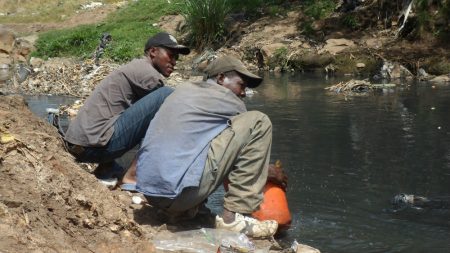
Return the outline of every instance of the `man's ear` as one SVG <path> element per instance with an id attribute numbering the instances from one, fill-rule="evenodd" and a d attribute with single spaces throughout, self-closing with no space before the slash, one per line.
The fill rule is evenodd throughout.
<path id="1" fill-rule="evenodd" d="M 219 85 L 223 85 L 225 78 L 225 77 L 224 73 L 219 73 L 216 77 L 216 81 Z"/>
<path id="2" fill-rule="evenodd" d="M 147 54 L 151 59 L 155 58 L 155 56 L 156 56 L 158 52 L 158 48 L 154 47 L 152 47 L 148 49 Z"/>

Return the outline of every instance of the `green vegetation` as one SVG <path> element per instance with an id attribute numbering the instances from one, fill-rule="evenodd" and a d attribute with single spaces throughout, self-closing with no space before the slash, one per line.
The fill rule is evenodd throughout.
<path id="1" fill-rule="evenodd" d="M 336 5 L 335 1 L 331 0 L 323 0 L 319 1 L 313 0 L 306 0 L 304 4 L 304 13 L 308 16 L 313 18 L 317 20 L 325 18 L 333 12 L 336 6 Z"/>
<path id="2" fill-rule="evenodd" d="M 355 16 L 357 15 L 349 14 L 347 15 L 346 15 L 342 18 L 342 22 L 344 26 L 353 30 L 357 30 L 356 29 L 359 25 L 358 18 Z"/>
<path id="3" fill-rule="evenodd" d="M 99 43 L 100 36 L 106 32 L 110 33 L 113 39 L 110 45 L 105 51 L 105 56 L 119 62 L 124 62 L 143 54 L 143 47 L 148 37 L 158 32 L 158 28 L 152 26 L 152 24 L 157 22 L 160 16 L 175 12 L 176 5 L 168 5 L 166 0 L 154 0 L 150 1 L 138 1 L 130 4 L 125 8 L 118 11 L 110 15 L 104 22 L 94 25 L 86 25 L 78 27 L 72 29 L 53 31 L 41 34 L 36 44 L 37 50 L 32 55 L 44 58 L 52 57 L 73 56 L 86 58 L 91 56 Z"/>
<path id="4" fill-rule="evenodd" d="M 416 4 L 417 14 L 417 30 L 416 35 L 419 37 L 423 37 L 429 30 L 436 36 L 441 37 L 445 39 L 449 36 L 450 32 L 449 26 L 450 12 L 450 0 L 435 1 L 423 0 L 417 0 Z"/>
<path id="5" fill-rule="evenodd" d="M 276 49 L 274 54 L 272 58 L 270 59 L 268 64 L 271 69 L 273 69 L 277 66 L 281 67 L 282 70 L 286 70 L 288 67 L 289 60 L 288 53 L 288 49 L 285 47 L 281 47 Z"/>
<path id="6" fill-rule="evenodd" d="M 248 17 L 256 17 L 261 13 L 263 8 L 267 7 L 269 14 L 273 16 L 282 13 L 282 9 L 279 5 L 287 0 L 271 0 L 267 1 L 259 0 L 250 0 L 246 1 L 238 0 L 185 0 L 184 4 L 180 3 L 180 11 L 184 16 L 186 20 L 190 35 L 189 38 L 192 45 L 198 49 L 202 49 L 208 47 L 217 47 L 227 37 L 227 31 L 225 23 L 226 17 L 231 13 L 238 13 L 243 14 Z"/>
<path id="7" fill-rule="evenodd" d="M 225 17 L 229 14 L 231 7 L 227 0 L 186 0 L 185 6 L 181 9 L 184 15 L 188 26 L 190 30 L 190 38 L 196 48 L 204 48 L 219 43 L 222 39 L 225 32 Z"/>

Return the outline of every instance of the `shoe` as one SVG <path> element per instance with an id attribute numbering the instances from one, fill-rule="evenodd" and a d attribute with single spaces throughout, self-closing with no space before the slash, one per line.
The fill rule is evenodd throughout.
<path id="1" fill-rule="evenodd" d="M 115 188 L 118 182 L 118 179 L 116 178 L 106 178 L 102 179 L 98 179 L 99 182 L 104 185 L 109 189 L 111 189 Z"/>
<path id="2" fill-rule="evenodd" d="M 122 178 L 125 173 L 126 173 L 126 169 L 122 168 L 118 163 L 114 162 L 108 162 L 106 163 L 100 163 L 93 173 L 98 179 L 105 179 L 118 178 Z"/>
<path id="3" fill-rule="evenodd" d="M 235 213 L 235 220 L 231 223 L 225 223 L 221 217 L 216 216 L 216 220 L 215 225 L 217 229 L 223 229 L 246 234 L 248 236 L 255 238 L 264 238 L 273 236 L 276 232 L 278 227 L 278 223 L 274 220 L 268 220 L 260 221 L 251 217 L 248 217 L 238 213 Z"/>

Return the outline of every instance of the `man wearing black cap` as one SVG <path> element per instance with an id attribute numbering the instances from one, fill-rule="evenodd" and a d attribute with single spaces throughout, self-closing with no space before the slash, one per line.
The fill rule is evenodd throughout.
<path id="1" fill-rule="evenodd" d="M 267 179 L 283 184 L 286 179 L 281 175 L 275 178 L 268 177 L 269 171 L 269 163 L 272 132 L 271 122 L 265 114 L 255 111 L 248 112 L 241 98 L 245 96 L 245 87 L 256 87 L 262 82 L 262 78 L 250 73 L 238 59 L 230 56 L 223 56 L 212 62 L 207 68 L 208 80 L 204 82 L 181 84 L 164 103 L 151 122 L 138 154 L 137 169 L 137 190 L 144 194 L 152 205 L 157 207 L 170 217 L 194 216 L 198 208 L 222 183 L 226 177 L 229 181 L 229 189 L 224 198 L 224 213 L 216 218 L 216 227 L 244 233 L 253 237 L 271 237 L 277 229 L 277 221 L 258 221 L 245 215 L 257 210 L 262 200 L 264 187 Z"/>
<path id="2" fill-rule="evenodd" d="M 171 94 L 173 89 L 164 86 L 163 76 L 168 78 L 173 71 L 179 54 L 189 54 L 190 49 L 177 43 L 176 39 L 170 34 L 161 32 L 149 38 L 145 46 L 144 57 L 136 59 L 112 72 L 99 84 L 87 99 L 75 118 L 70 124 L 65 136 L 66 141 L 69 152 L 75 156 L 78 161 L 85 162 L 100 163 L 95 173 L 98 178 L 105 179 L 113 177 L 120 177 L 125 172 L 114 164 L 114 159 L 120 157 L 139 143 L 143 138 L 151 120 L 167 96 Z M 116 170 L 113 174 L 113 166 Z"/>

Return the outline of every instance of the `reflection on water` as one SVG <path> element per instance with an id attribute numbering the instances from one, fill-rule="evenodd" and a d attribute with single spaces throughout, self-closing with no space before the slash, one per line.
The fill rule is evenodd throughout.
<path id="1" fill-rule="evenodd" d="M 400 86 L 394 89 L 381 91 L 373 95 L 348 98 L 328 94 L 323 88 L 341 81 L 310 75 L 268 75 L 255 95 L 246 99 L 249 110 L 260 110 L 269 115 L 273 124 L 273 135 L 272 158 L 281 160 L 289 176 L 288 200 L 294 221 L 285 241 L 297 240 L 318 248 L 323 252 L 450 252 L 450 239 L 449 213 L 424 213 L 409 215 L 395 214 L 384 211 L 390 207 L 390 198 L 401 192 L 426 196 L 450 195 L 450 116 L 450 86 L 439 86 L 434 89 L 425 83 L 409 86 Z M 210 199 L 209 206 L 218 211 L 221 205 L 220 191 Z M 29 103 L 33 108 L 39 105 Z"/>

